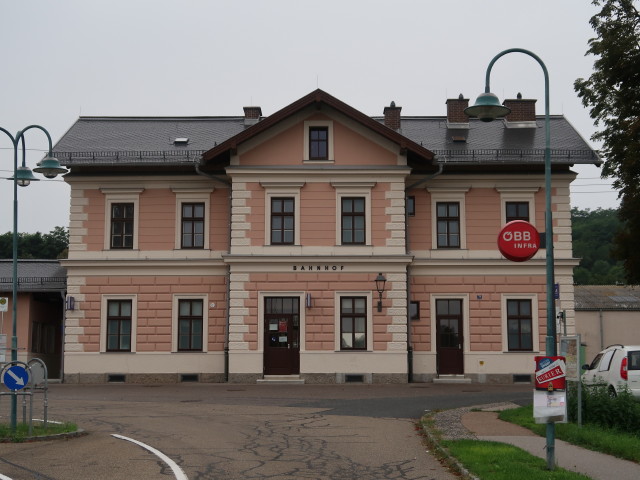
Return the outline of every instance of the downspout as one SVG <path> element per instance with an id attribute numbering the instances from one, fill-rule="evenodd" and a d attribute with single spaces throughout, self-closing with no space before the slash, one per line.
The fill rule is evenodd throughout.
<path id="1" fill-rule="evenodd" d="M 66 314 L 67 308 L 66 297 L 67 293 L 66 290 L 62 290 L 59 292 L 62 298 L 62 330 L 61 334 L 62 338 L 60 366 L 60 373 L 59 375 L 60 379 L 60 383 L 64 383 L 64 369 L 65 347 L 66 344 L 65 339 L 65 335 L 67 315 Z"/>
<path id="2" fill-rule="evenodd" d="M 411 315 L 410 311 L 411 293 L 411 277 L 410 273 L 412 267 L 408 264 L 407 269 L 406 292 L 407 290 L 407 362 L 408 382 L 413 384 L 413 348 L 411 340 Z M 423 184 L 439 175 L 443 172 L 444 164 L 442 163 L 438 163 L 438 169 L 434 174 L 430 175 L 411 185 L 405 188 L 405 250 L 408 254 L 410 251 L 410 238 L 409 219 L 407 205 L 407 193 L 411 190 Z"/>
<path id="3" fill-rule="evenodd" d="M 230 267 L 227 263 L 226 284 L 226 322 L 224 340 L 224 382 L 229 383 L 229 339 L 230 317 Z M 215 180 L 229 187 L 228 202 L 228 251 L 230 254 L 231 246 L 231 235 L 232 191 L 232 183 L 221 177 L 204 172 L 200 169 L 200 165 L 196 163 L 195 168 L 196 173 L 207 178 Z"/>

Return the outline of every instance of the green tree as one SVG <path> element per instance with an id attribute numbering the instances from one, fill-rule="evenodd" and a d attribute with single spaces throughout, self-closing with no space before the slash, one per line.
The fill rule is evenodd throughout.
<path id="1" fill-rule="evenodd" d="M 620 229 L 622 224 L 618 216 L 617 211 L 613 209 L 581 210 L 573 208 L 571 212 L 572 220 L 572 230 L 573 252 L 574 257 L 581 259 L 579 266 L 574 269 L 574 283 L 581 285 L 594 284 L 607 284 L 624 283 L 625 277 L 621 262 L 612 255 L 613 238 Z"/>
<path id="2" fill-rule="evenodd" d="M 23 259 L 53 259 L 66 258 L 68 250 L 69 236 L 68 230 L 63 227 L 56 227 L 46 235 L 39 232 L 33 233 L 18 233 L 18 258 Z M 12 232 L 8 232 L 0 236 L 0 258 L 7 259 L 13 258 L 13 237 Z"/>
<path id="3" fill-rule="evenodd" d="M 627 283 L 640 284 L 640 249 L 638 245 L 640 238 L 640 14 L 635 0 L 594 0 L 592 4 L 602 7 L 601 11 L 589 20 L 597 36 L 589 41 L 587 53 L 596 57 L 593 74 L 587 79 L 577 79 L 573 85 L 585 108 L 590 106 L 590 115 L 594 120 L 595 125 L 603 127 L 592 136 L 593 140 L 602 142 L 602 153 L 605 159 L 602 174 L 603 178 L 613 178 L 613 185 L 620 193 L 621 204 L 619 214 L 624 226 L 614 239 L 614 255 L 623 262 Z"/>

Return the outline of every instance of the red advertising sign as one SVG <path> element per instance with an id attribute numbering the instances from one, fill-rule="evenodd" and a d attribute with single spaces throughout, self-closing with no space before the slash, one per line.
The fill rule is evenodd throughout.
<path id="1" fill-rule="evenodd" d="M 539 390 L 548 390 L 552 391 L 561 390 L 566 390 L 566 362 L 564 356 L 535 356 L 536 367 L 535 376 L 535 388 Z"/>
<path id="2" fill-rule="evenodd" d="M 532 258 L 538 252 L 540 245 L 540 235 L 534 226 L 528 222 L 521 220 L 515 220 L 506 224 L 500 232 L 498 239 L 498 247 L 503 256 L 509 260 L 516 262 L 523 262 Z"/>

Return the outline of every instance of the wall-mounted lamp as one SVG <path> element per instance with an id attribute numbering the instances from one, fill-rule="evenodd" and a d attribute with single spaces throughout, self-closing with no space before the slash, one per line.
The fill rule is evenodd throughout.
<path id="1" fill-rule="evenodd" d="M 379 296 L 378 304 L 377 306 L 378 312 L 382 312 L 382 295 L 385 290 L 386 278 L 381 274 L 383 273 L 379 273 L 375 279 L 376 291 L 378 292 Z"/>
<path id="2" fill-rule="evenodd" d="M 68 296 L 66 300 L 66 310 L 68 310 L 73 311 L 75 308 L 75 298 L 72 296 Z"/>
<path id="3" fill-rule="evenodd" d="M 312 297 L 311 293 L 306 293 L 305 300 L 305 304 L 306 308 L 311 308 L 312 306 Z"/>

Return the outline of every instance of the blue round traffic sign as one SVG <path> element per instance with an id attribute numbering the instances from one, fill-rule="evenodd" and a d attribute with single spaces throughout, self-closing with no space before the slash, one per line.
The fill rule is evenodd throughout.
<path id="1" fill-rule="evenodd" d="M 26 369 L 19 365 L 14 365 L 10 367 L 5 369 L 2 380 L 6 387 L 14 391 L 23 389 L 28 383 L 29 379 L 29 375 Z"/>

